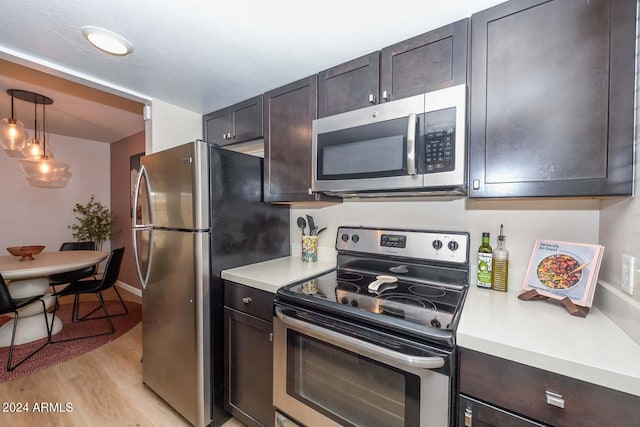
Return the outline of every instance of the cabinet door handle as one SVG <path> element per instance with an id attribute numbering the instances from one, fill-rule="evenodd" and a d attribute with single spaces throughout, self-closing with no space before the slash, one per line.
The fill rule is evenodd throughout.
<path id="1" fill-rule="evenodd" d="M 465 409 L 464 420 L 464 427 L 472 427 L 473 421 L 473 415 L 472 408 L 468 407 Z"/>
<path id="2" fill-rule="evenodd" d="M 273 342 L 273 333 L 270 333 L 269 336 L 269 341 L 272 342 Z"/>
<path id="3" fill-rule="evenodd" d="M 384 90 L 382 93 L 382 97 L 384 101 L 389 101 L 389 94 L 387 90 Z"/>
<path id="4" fill-rule="evenodd" d="M 563 409 L 565 405 L 565 403 L 564 399 L 562 395 L 553 391 L 546 389 L 545 391 L 546 399 L 546 403 L 550 405 L 558 407 Z"/>
<path id="5" fill-rule="evenodd" d="M 473 189 L 475 190 L 479 190 L 480 188 L 480 180 L 478 179 L 474 179 L 473 182 Z"/>
<path id="6" fill-rule="evenodd" d="M 244 304 L 248 304 L 252 301 L 251 297 L 246 296 L 248 297 L 244 297 L 243 296 L 242 301 Z"/>
<path id="7" fill-rule="evenodd" d="M 377 103 L 376 102 L 376 96 L 373 94 L 369 94 L 369 98 L 368 98 L 370 103 L 373 104 Z"/>

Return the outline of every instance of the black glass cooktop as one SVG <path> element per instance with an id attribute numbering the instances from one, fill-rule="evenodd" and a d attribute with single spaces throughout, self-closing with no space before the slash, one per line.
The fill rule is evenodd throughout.
<path id="1" fill-rule="evenodd" d="M 458 308 L 462 303 L 465 287 L 441 283 L 421 281 L 413 281 L 390 274 L 378 274 L 347 270 L 336 270 L 301 283 L 286 286 L 278 291 L 279 295 L 289 299 L 297 300 L 328 309 L 334 312 L 343 312 L 347 316 L 359 316 L 387 324 L 393 328 L 407 328 L 416 331 L 436 330 L 453 331 Z"/>

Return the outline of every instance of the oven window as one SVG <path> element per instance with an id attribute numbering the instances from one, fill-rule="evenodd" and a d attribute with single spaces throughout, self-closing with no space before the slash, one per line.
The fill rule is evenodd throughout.
<path id="1" fill-rule="evenodd" d="M 341 424 L 349 426 L 377 426 L 398 427 L 419 425 L 420 378 L 417 376 L 307 336 L 288 329 L 287 370 L 287 394 L 297 399 Z"/>
<path id="2" fill-rule="evenodd" d="M 407 175 L 407 147 L 408 117 L 396 119 L 319 134 L 317 136 L 317 179 L 325 180 L 359 179 Z"/>

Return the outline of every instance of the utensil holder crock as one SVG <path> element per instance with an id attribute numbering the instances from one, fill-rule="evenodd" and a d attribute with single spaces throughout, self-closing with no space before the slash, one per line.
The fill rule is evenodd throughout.
<path id="1" fill-rule="evenodd" d="M 302 261 L 309 263 L 317 262 L 318 256 L 318 236 L 302 236 Z"/>

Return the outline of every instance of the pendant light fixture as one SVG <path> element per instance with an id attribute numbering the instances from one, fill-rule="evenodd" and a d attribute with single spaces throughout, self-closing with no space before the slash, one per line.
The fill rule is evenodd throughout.
<path id="1" fill-rule="evenodd" d="M 34 104 L 34 138 L 23 148 L 22 152 L 25 158 L 18 160 L 20 166 L 29 183 L 33 186 L 42 187 L 64 187 L 72 176 L 68 170 L 68 165 L 54 159 L 47 144 L 46 135 L 46 106 L 54 103 L 51 98 L 33 92 L 15 89 L 10 89 L 10 95 L 18 99 Z M 42 134 L 39 133 L 38 124 L 38 105 L 42 105 Z"/>
<path id="2" fill-rule="evenodd" d="M 15 156 L 16 153 L 23 149 L 25 142 L 25 131 L 23 122 L 16 119 L 14 113 L 14 99 L 13 88 L 6 91 L 11 97 L 11 118 L 4 118 L 0 121 L 1 133 L 1 137 L 0 141 L 3 147 L 10 155 Z"/>
<path id="3" fill-rule="evenodd" d="M 44 144 L 39 137 L 38 130 L 37 109 L 38 103 L 34 102 L 34 139 L 25 138 L 25 143 L 22 152 L 23 157 L 30 158 L 39 158 L 44 155 Z M 44 119 L 44 103 L 43 105 L 43 121 Z M 44 121 L 43 124 L 44 127 Z"/>

